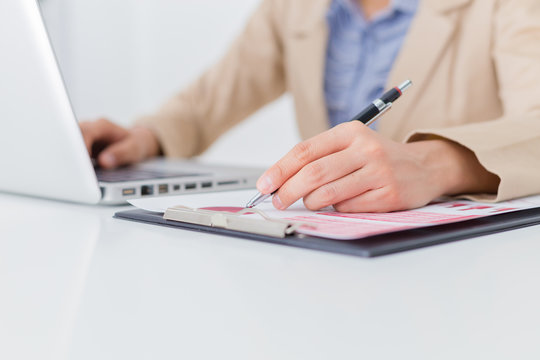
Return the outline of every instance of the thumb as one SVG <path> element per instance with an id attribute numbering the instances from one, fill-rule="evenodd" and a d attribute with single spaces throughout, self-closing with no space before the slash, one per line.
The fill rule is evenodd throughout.
<path id="1" fill-rule="evenodd" d="M 104 168 L 109 169 L 131 164 L 143 160 L 144 156 L 143 152 L 140 146 L 138 146 L 135 138 L 131 136 L 112 144 L 100 153 L 98 160 L 99 165 Z"/>

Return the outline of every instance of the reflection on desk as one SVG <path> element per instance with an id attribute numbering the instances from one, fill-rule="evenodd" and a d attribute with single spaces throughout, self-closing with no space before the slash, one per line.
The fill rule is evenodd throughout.
<path id="1" fill-rule="evenodd" d="M 426 359 L 487 358 L 491 359 L 538 358 L 537 341 L 540 335 L 539 291 L 535 287 L 540 267 L 536 254 L 540 253 L 540 226 L 528 228 L 376 259 L 363 259 L 166 228 L 154 227 L 112 219 L 112 214 L 122 208 L 85 206 L 0 194 L 0 287 L 0 359 L 245 359 Z"/>

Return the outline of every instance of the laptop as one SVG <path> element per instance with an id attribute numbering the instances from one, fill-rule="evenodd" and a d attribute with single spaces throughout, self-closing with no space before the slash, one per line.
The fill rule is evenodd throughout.
<path id="1" fill-rule="evenodd" d="M 95 169 L 87 151 L 73 110 L 43 21 L 37 0 L 7 0 L 0 3 L 0 191 L 91 204 L 121 204 L 132 198 L 148 196 L 160 196 L 187 193 L 253 188 L 263 169 L 205 165 L 190 161 L 159 159 L 116 170 L 106 170 Z"/>

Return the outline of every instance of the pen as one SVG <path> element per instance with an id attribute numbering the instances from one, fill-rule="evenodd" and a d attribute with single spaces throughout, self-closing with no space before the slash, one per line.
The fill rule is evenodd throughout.
<path id="1" fill-rule="evenodd" d="M 381 97 L 375 100 L 362 111 L 352 118 L 350 121 L 360 121 L 367 126 L 373 123 L 378 118 L 391 108 L 394 102 L 412 85 L 412 81 L 406 80 L 401 84 L 384 93 Z M 268 194 L 262 194 L 259 192 L 247 203 L 246 208 L 253 208 L 275 194 L 277 190 Z"/>

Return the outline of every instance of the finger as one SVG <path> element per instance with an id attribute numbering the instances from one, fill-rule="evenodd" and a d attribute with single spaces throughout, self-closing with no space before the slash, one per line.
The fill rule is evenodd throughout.
<path id="1" fill-rule="evenodd" d="M 266 171 L 257 182 L 257 189 L 265 195 L 274 191 L 306 165 L 316 160 L 328 155 L 345 149 L 349 144 L 354 134 L 364 125 L 359 122 L 352 122 L 339 125 L 312 138 L 298 144 L 294 148 L 275 164 Z"/>
<path id="2" fill-rule="evenodd" d="M 103 118 L 93 122 L 82 122 L 80 125 L 81 131 L 88 151 L 91 155 L 93 145 L 97 142 L 104 142 L 108 144 L 118 141 L 126 137 L 128 134 L 127 130 L 113 123 L 106 119 Z"/>
<path id="3" fill-rule="evenodd" d="M 340 212 L 350 213 L 357 212 L 369 212 L 378 213 L 405 210 L 403 203 L 399 198 L 399 194 L 395 193 L 386 187 L 369 190 L 362 194 L 353 198 L 345 200 L 334 205 L 335 209 Z"/>
<path id="4" fill-rule="evenodd" d="M 354 198 L 366 192 L 374 189 L 378 187 L 377 179 L 373 176 L 370 175 L 366 168 L 362 168 L 345 176 L 324 185 L 316 189 L 312 192 L 304 196 L 304 205 L 311 210 L 318 210 L 331 205 L 337 204 L 346 200 Z"/>
<path id="5" fill-rule="evenodd" d="M 364 166 L 364 162 L 355 149 L 349 148 L 319 159 L 312 162 L 303 167 L 298 173 L 293 176 L 282 185 L 277 193 L 274 195 L 273 202 L 276 208 L 281 209 L 285 209 L 294 203 L 299 199 L 314 191 L 324 185 L 336 180 L 347 176 Z"/>
<path id="6" fill-rule="evenodd" d="M 108 169 L 131 164 L 138 162 L 144 159 L 144 155 L 142 147 L 138 146 L 136 137 L 130 136 L 109 146 L 102 151 L 98 157 L 98 164 L 102 167 Z"/>

